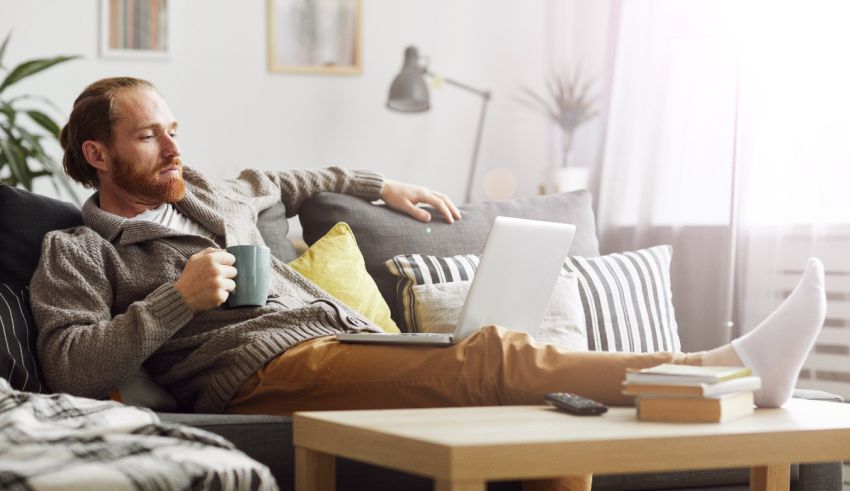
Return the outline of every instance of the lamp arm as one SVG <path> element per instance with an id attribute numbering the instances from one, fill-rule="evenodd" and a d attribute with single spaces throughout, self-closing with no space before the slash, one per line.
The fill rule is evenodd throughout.
<path id="1" fill-rule="evenodd" d="M 479 151 L 482 138 L 487 109 L 492 93 L 488 90 L 482 90 L 447 77 L 441 77 L 444 82 L 455 87 L 482 97 L 482 102 L 473 149 L 465 193 L 464 198 L 464 203 L 470 202 L 474 178 L 476 173 Z M 423 73 L 433 78 L 438 76 L 423 66 Z"/>
<path id="2" fill-rule="evenodd" d="M 471 199 L 471 194 L 473 185 L 473 181 L 475 176 L 479 152 L 483 131 L 487 108 L 489 101 L 490 93 L 486 91 L 486 96 L 483 97 L 476 135 L 471 160 L 465 193 L 464 203 L 469 203 Z"/>
<path id="3" fill-rule="evenodd" d="M 491 93 L 489 90 L 485 90 L 479 89 L 453 79 L 447 77 L 443 77 L 436 74 L 427 69 L 423 69 L 423 72 L 427 75 L 431 77 L 441 77 L 443 81 L 447 84 L 472 93 L 478 95 L 486 100 L 491 97 Z"/>

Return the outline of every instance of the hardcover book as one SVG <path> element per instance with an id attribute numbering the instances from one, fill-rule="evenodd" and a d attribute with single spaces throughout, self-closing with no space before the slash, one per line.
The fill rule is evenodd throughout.
<path id="1" fill-rule="evenodd" d="M 717 396 L 730 393 L 757 390 L 761 388 L 761 378 L 756 376 L 747 376 L 714 383 L 678 383 L 674 384 L 666 383 L 647 383 L 623 382 L 623 394 L 635 396 L 656 395 L 688 396 L 697 397 Z"/>
<path id="2" fill-rule="evenodd" d="M 754 401 L 752 392 L 738 392 L 715 397 L 703 398 L 652 396 L 641 396 L 637 401 L 638 419 L 643 421 L 664 422 L 722 422 L 754 413 Z"/>
<path id="3" fill-rule="evenodd" d="M 668 364 L 664 364 L 653 367 L 641 369 L 628 369 L 626 375 L 626 383 L 677 384 L 687 384 L 704 383 L 711 384 L 752 375 L 752 369 L 745 367 L 699 366 Z"/>

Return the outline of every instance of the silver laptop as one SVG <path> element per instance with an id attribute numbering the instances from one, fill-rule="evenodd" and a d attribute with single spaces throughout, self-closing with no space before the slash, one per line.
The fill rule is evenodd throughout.
<path id="1" fill-rule="evenodd" d="M 575 225 L 505 217 L 496 217 L 490 232 L 479 265 L 457 323 L 454 333 L 347 333 L 337 334 L 336 338 L 343 342 L 412 344 L 423 345 L 450 345 L 461 341 L 483 326 L 493 324 L 535 336 L 540 329 L 562 266 L 575 234 Z"/>

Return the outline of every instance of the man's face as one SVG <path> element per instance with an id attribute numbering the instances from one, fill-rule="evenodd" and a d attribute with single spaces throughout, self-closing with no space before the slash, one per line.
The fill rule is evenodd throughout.
<path id="1" fill-rule="evenodd" d="M 125 191 L 138 201 L 150 204 L 179 201 L 184 196 L 185 188 L 182 176 L 183 169 L 179 158 L 181 154 L 175 139 L 177 135 L 177 123 L 166 103 L 158 93 L 151 89 L 136 88 L 124 90 L 115 96 L 114 103 L 117 119 L 113 124 L 113 139 L 108 148 L 109 173 L 112 183 Z"/>

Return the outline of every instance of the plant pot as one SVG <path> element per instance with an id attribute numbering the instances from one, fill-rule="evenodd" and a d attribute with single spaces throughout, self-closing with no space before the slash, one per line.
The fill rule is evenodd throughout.
<path id="1" fill-rule="evenodd" d="M 550 183 L 554 192 L 565 192 L 588 188 L 590 173 L 590 168 L 581 166 L 573 166 L 564 168 L 560 167 L 554 170 Z"/>

